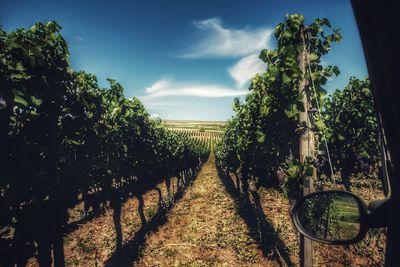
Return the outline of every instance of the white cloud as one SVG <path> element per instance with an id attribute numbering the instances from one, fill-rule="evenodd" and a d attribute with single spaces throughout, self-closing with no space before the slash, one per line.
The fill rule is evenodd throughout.
<path id="1" fill-rule="evenodd" d="M 145 92 L 148 93 L 153 93 L 153 92 L 161 90 L 165 88 L 169 87 L 172 81 L 170 78 L 163 78 L 155 83 L 149 87 L 145 88 Z"/>
<path id="2" fill-rule="evenodd" d="M 266 65 L 263 61 L 259 59 L 259 57 L 257 53 L 241 58 L 236 64 L 228 68 L 228 73 L 236 83 L 237 88 L 244 88 L 247 82 L 252 78 L 258 73 L 265 72 Z"/>
<path id="3" fill-rule="evenodd" d="M 266 27 L 253 29 L 247 27 L 242 29 L 230 29 L 223 26 L 221 18 L 212 18 L 198 21 L 194 21 L 195 27 L 204 32 L 204 36 L 195 42 L 197 43 L 179 57 L 184 58 L 199 58 L 222 57 L 237 57 L 246 56 L 254 53 L 259 52 L 263 49 L 268 47 L 269 41 L 272 35 L 273 31 L 272 29 Z"/>
<path id="4" fill-rule="evenodd" d="M 140 101 L 149 109 L 158 111 L 163 110 L 168 110 L 172 108 L 181 107 L 185 105 L 186 104 L 178 101 L 174 101 L 170 99 L 165 99 L 165 98 L 160 100 L 159 98 L 150 98 L 146 96 L 141 96 L 143 97 L 139 97 Z"/>
<path id="5" fill-rule="evenodd" d="M 155 83 L 151 86 L 145 89 L 146 95 L 139 98 L 145 100 L 156 98 L 171 96 L 184 96 L 207 97 L 220 97 L 239 96 L 247 94 L 250 91 L 246 90 L 235 89 L 219 85 L 211 84 L 201 84 L 179 83 L 174 82 L 170 79 L 161 79 Z"/>
<path id="6" fill-rule="evenodd" d="M 177 104 L 176 102 L 171 102 L 171 96 L 179 96 L 206 97 L 211 98 L 241 96 L 248 94 L 248 90 L 244 88 L 246 84 L 254 75 L 265 71 L 266 65 L 258 57 L 259 52 L 263 49 L 269 47 L 269 42 L 273 32 L 272 29 L 265 27 L 252 29 L 247 27 L 239 29 L 228 28 L 224 26 L 221 19 L 217 18 L 211 18 L 206 20 L 194 21 L 195 27 L 200 31 L 201 37 L 179 57 L 184 58 L 220 58 L 225 57 L 238 58 L 238 61 L 227 69 L 229 76 L 233 79 L 235 86 L 230 87 L 225 85 L 188 82 L 178 82 L 169 77 L 164 77 L 145 89 L 145 95 L 139 97 L 147 107 L 155 109 L 171 108 Z"/>

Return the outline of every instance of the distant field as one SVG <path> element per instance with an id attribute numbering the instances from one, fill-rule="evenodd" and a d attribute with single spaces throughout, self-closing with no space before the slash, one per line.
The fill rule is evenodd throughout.
<path id="1" fill-rule="evenodd" d="M 166 127 L 172 130 L 186 130 L 184 129 L 190 130 L 188 129 L 195 130 L 201 130 L 213 132 L 214 131 L 220 132 L 224 130 L 226 123 L 225 121 L 201 121 L 179 120 L 166 120 L 162 122 Z"/>
<path id="2" fill-rule="evenodd" d="M 178 120 L 167 120 L 163 122 L 164 126 L 169 129 L 182 135 L 190 138 L 195 140 L 200 143 L 203 143 L 212 150 L 213 150 L 216 143 L 218 143 L 222 135 L 224 129 L 227 123 L 223 121 L 200 121 Z"/>

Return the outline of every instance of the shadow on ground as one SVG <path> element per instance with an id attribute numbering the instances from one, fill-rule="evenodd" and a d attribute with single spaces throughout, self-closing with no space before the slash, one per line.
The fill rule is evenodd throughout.
<path id="1" fill-rule="evenodd" d="M 141 227 L 128 242 L 124 244 L 112 254 L 112 256 L 105 262 L 104 266 L 132 266 L 132 264 L 138 260 L 144 247 L 144 245 L 146 238 L 150 233 L 155 232 L 163 225 L 168 221 L 167 216 L 169 212 L 174 206 L 184 195 L 189 186 L 193 184 L 194 181 L 197 176 L 198 172 L 194 172 L 193 174 L 183 181 L 183 186 L 179 188 L 173 196 L 173 201 L 168 203 L 164 202 L 159 204 L 158 210 L 154 216 L 149 220 L 144 222 Z"/>
<path id="2" fill-rule="evenodd" d="M 158 227 L 166 222 L 166 216 L 168 212 L 173 206 L 183 195 L 187 188 L 192 184 L 201 167 L 188 170 L 177 178 L 177 189 L 173 185 L 170 189 L 171 181 L 166 181 L 169 193 L 167 200 L 163 197 L 162 192 L 157 186 L 157 184 L 149 184 L 140 191 L 135 191 L 129 190 L 134 194 L 128 194 L 125 192 L 119 192 L 115 190 L 110 190 L 109 205 L 107 208 L 112 208 L 113 212 L 113 219 L 115 230 L 116 251 L 105 265 L 114 266 L 124 266 L 123 262 L 116 261 L 116 259 L 124 259 L 127 266 L 137 259 L 147 234 L 158 229 Z M 38 260 L 38 249 L 36 245 L 32 229 L 35 230 L 35 226 L 32 226 L 26 230 L 18 228 L 14 235 L 14 238 L 0 238 L 0 266 L 26 266 L 31 258 L 36 257 Z M 121 207 L 127 200 L 133 196 L 139 200 L 138 212 L 141 220 L 141 227 L 127 244 L 122 245 Z M 57 263 L 54 266 L 65 266 L 63 242 L 63 238 L 83 225 L 90 222 L 94 219 L 105 214 L 106 208 L 98 208 L 93 212 L 87 214 L 78 220 L 67 224 L 57 232 L 59 242 L 53 245 L 54 256 L 59 254 Z M 156 190 L 159 196 L 158 209 L 148 222 L 144 213 L 144 202 L 143 195 L 151 190 Z M 51 266 L 51 247 L 48 247 L 49 257 L 45 259 L 47 263 L 42 266 Z M 0 236 L 8 234 L 13 229 L 9 228 L 0 229 Z M 101 203 L 105 207 L 106 203 Z"/>
<path id="3" fill-rule="evenodd" d="M 233 181 L 231 176 L 227 174 L 217 166 L 219 177 L 226 188 L 228 192 L 235 201 L 238 214 L 244 219 L 250 230 L 251 237 L 261 246 L 264 256 L 271 260 L 277 261 L 282 266 L 295 266 L 290 258 L 289 251 L 281 239 L 280 239 L 271 222 L 264 214 L 261 203 L 260 196 L 255 192 L 251 194 L 253 199 L 252 201 L 247 200 L 240 194 L 238 189 Z"/>

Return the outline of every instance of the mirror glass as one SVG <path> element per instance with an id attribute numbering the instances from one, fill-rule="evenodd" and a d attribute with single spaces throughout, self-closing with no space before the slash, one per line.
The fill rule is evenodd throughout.
<path id="1" fill-rule="evenodd" d="M 298 222 L 307 233 L 313 237 L 328 241 L 345 241 L 355 239 L 360 231 L 360 208 L 356 198 L 354 196 L 338 192 L 324 192 L 324 193 L 313 195 L 304 199 L 298 209 Z"/>

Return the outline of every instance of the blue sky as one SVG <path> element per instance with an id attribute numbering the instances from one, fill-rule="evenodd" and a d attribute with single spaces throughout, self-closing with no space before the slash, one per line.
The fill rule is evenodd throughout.
<path id="1" fill-rule="evenodd" d="M 232 103 L 234 97 L 246 95 L 249 80 L 255 73 L 262 72 L 266 67 L 258 58 L 259 51 L 264 48 L 274 49 L 274 39 L 272 33 L 275 25 L 283 20 L 286 14 L 301 13 L 305 15 L 307 23 L 318 17 L 327 17 L 335 28 L 340 28 L 343 36 L 342 43 L 334 46 L 330 54 L 324 58 L 324 62 L 338 66 L 342 74 L 328 83 L 326 89 L 331 90 L 344 87 L 350 76 L 364 77 L 367 73 L 361 45 L 350 2 L 345 0 L 331 1 L 298 1 L 292 0 L 250 1 L 218 0 L 196 1 L 175 0 L 163 1 L 79 1 L 75 0 L 63 1 L 43 1 L 13 0 L 0 2 L 0 24 L 6 31 L 29 27 L 36 21 L 56 20 L 62 27 L 62 33 L 69 45 L 72 67 L 76 70 L 83 70 L 96 74 L 101 86 L 107 86 L 106 78 L 114 78 L 124 86 L 126 97 L 138 96 L 151 114 L 156 114 L 165 119 L 226 120 L 233 114 Z"/>

